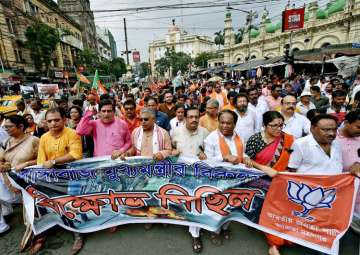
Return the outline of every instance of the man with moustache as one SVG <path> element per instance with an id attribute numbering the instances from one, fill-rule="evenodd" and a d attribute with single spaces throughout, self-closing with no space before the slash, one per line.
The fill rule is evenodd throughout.
<path id="1" fill-rule="evenodd" d="M 114 157 L 118 157 L 125 153 L 131 146 L 131 138 L 129 130 L 127 125 L 125 121 L 119 119 L 115 119 L 115 107 L 112 100 L 108 99 L 100 100 L 99 107 L 99 119 L 93 121 L 93 115 L 97 114 L 94 106 L 90 107 L 88 111 L 87 110 L 77 126 L 76 131 L 78 135 L 92 135 L 94 142 L 94 156 L 98 156 L 111 155 Z"/>
<path id="2" fill-rule="evenodd" d="M 39 149 L 37 159 L 37 164 L 41 165 L 45 168 L 54 168 L 54 166 L 71 162 L 82 158 L 82 145 L 80 136 L 78 136 L 74 130 L 69 128 L 65 127 L 66 119 L 66 115 L 62 108 L 54 108 L 47 111 L 45 115 L 45 119 L 50 130 L 42 136 L 40 140 Z M 35 237 L 29 254 L 36 254 L 42 249 L 46 239 L 46 234 L 41 234 Z M 81 234 L 74 232 L 74 243 L 72 249 L 71 254 L 76 254 L 83 248 L 84 240 Z"/>
<path id="3" fill-rule="evenodd" d="M 281 104 L 281 113 L 283 116 L 285 120 L 284 122 L 284 126 L 283 130 L 284 132 L 294 136 L 295 138 L 299 138 L 309 134 L 310 130 L 310 121 L 304 116 L 300 114 L 295 112 L 297 101 L 294 95 L 287 95 L 282 99 Z"/>
<path id="4" fill-rule="evenodd" d="M 238 116 L 238 119 L 236 123 L 235 129 L 236 133 L 240 135 L 245 142 L 246 143 L 249 138 L 254 134 L 260 131 L 262 123 L 258 123 L 258 119 L 255 112 L 254 111 L 249 109 L 248 106 L 248 99 L 247 95 L 243 93 L 239 93 L 234 99 L 236 108 L 235 112 Z"/>
<path id="5" fill-rule="evenodd" d="M 323 175 L 340 174 L 343 170 L 342 150 L 339 143 L 335 140 L 337 132 L 337 118 L 328 114 L 320 114 L 311 119 L 311 133 L 305 137 L 300 138 L 295 141 L 292 146 L 288 166 L 288 170 L 294 172 L 315 175 Z M 276 238 L 276 242 L 270 247 L 268 255 L 280 255 L 279 248 L 289 243 L 280 238 Z"/>
<path id="6" fill-rule="evenodd" d="M 204 141 L 209 133 L 207 129 L 199 126 L 200 113 L 199 109 L 195 107 L 192 107 L 185 110 L 185 125 L 176 129 L 175 130 L 172 135 L 172 144 L 173 148 L 172 155 L 177 156 L 184 156 L 198 158 L 202 160 L 206 159 L 206 156 L 204 152 Z M 191 227 L 188 228 L 192 236 L 192 248 L 195 253 L 200 253 L 202 250 L 202 242 L 200 238 L 200 227 Z"/>

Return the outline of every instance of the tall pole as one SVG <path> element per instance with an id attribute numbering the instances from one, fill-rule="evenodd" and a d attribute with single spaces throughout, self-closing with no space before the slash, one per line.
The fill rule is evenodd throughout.
<path id="1" fill-rule="evenodd" d="M 128 44 L 127 33 L 126 22 L 126 18 L 123 18 L 124 24 L 125 41 L 126 51 L 126 55 L 127 65 L 129 65 L 129 57 Z"/>
<path id="2" fill-rule="evenodd" d="M 252 15 L 251 11 L 248 15 L 248 25 L 249 23 L 248 32 L 248 61 L 250 61 L 250 55 L 251 55 L 250 51 L 251 35 L 251 27 L 252 19 Z"/>

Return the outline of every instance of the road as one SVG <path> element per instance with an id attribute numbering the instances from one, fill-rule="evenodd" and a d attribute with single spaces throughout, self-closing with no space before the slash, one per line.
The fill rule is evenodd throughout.
<path id="1" fill-rule="evenodd" d="M 80 254 L 92 255 L 93 254 L 111 255 L 115 254 L 134 255 L 169 255 L 192 254 L 191 243 L 191 239 L 186 227 L 173 225 L 165 227 L 161 224 L 156 224 L 150 231 L 145 231 L 142 224 L 123 225 L 117 232 L 111 234 L 106 230 L 86 235 L 86 240 L 85 245 Z M 232 223 L 230 227 L 232 234 L 232 240 L 228 241 L 224 241 L 222 246 L 218 247 L 211 244 L 209 232 L 204 231 L 202 234 L 204 249 L 201 254 L 206 255 L 232 255 L 267 254 L 267 246 L 262 233 L 256 230 L 247 227 L 238 223 Z M 10 233 L 0 237 L 0 255 L 19 254 L 19 244 L 25 228 L 22 222 L 22 217 L 21 208 L 17 207 L 14 214 L 7 217 L 7 222 L 11 225 L 12 229 Z M 48 238 L 44 249 L 38 255 L 65 255 L 70 254 L 73 239 L 71 233 L 57 227 L 48 232 Z M 350 229 L 341 241 L 340 255 L 358 255 L 359 238 Z M 282 254 L 289 255 L 313 255 L 317 252 L 298 246 L 282 249 Z"/>

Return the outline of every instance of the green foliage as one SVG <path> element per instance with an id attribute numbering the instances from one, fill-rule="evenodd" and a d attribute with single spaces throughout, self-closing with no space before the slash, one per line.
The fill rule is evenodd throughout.
<path id="1" fill-rule="evenodd" d="M 165 53 L 165 57 L 162 58 L 158 60 L 156 60 L 155 65 L 156 70 L 162 75 L 172 67 L 172 76 L 176 75 L 179 70 L 183 73 L 187 71 L 188 70 L 188 66 L 192 63 L 192 59 L 191 56 L 186 54 L 187 53 L 179 52 L 175 52 L 174 50 L 170 51 L 169 50 Z"/>
<path id="2" fill-rule="evenodd" d="M 220 30 L 220 31 L 214 33 L 215 36 L 214 41 L 215 45 L 218 45 L 220 49 L 221 44 L 222 45 L 224 45 L 224 37 L 225 39 L 224 31 Z"/>
<path id="3" fill-rule="evenodd" d="M 149 75 L 150 73 L 150 63 L 145 62 L 141 62 L 143 63 L 140 63 L 140 75 L 139 73 L 140 78 L 143 78 Z"/>
<path id="4" fill-rule="evenodd" d="M 59 34 L 57 30 L 45 24 L 40 22 L 36 22 L 25 31 L 26 42 L 24 43 L 26 48 L 30 49 L 31 53 L 31 57 L 34 63 L 35 69 L 42 72 L 44 65 L 47 70 L 49 68 L 52 58 L 52 56 L 56 49 L 57 44 L 60 43 L 60 38 Z"/>
<path id="5" fill-rule="evenodd" d="M 126 67 L 125 60 L 122 58 L 118 58 L 120 57 L 116 58 L 111 61 L 110 62 L 110 66 L 109 70 L 111 75 L 115 75 L 117 79 L 118 78 L 122 76 L 122 75 L 126 73 Z"/>
<path id="6" fill-rule="evenodd" d="M 244 36 L 245 30 L 245 28 L 239 28 L 238 31 L 239 32 L 235 34 L 235 43 L 237 44 L 242 42 Z"/>
<path id="7" fill-rule="evenodd" d="M 86 67 L 86 74 L 91 75 L 93 75 L 99 64 L 99 58 L 98 54 L 94 50 L 89 48 L 85 48 L 80 53 L 75 61 L 75 64 L 76 66 L 83 65 Z"/>
<path id="8" fill-rule="evenodd" d="M 211 59 L 221 57 L 218 53 L 210 52 L 201 52 L 203 53 L 199 53 L 194 59 L 194 65 L 201 68 L 207 68 L 208 66 L 208 61 Z"/>
<path id="9" fill-rule="evenodd" d="M 89 48 L 85 48 L 78 56 L 78 57 L 75 62 L 76 66 L 83 65 L 86 67 L 86 74 L 89 75 L 93 75 L 95 72 L 95 70 L 98 70 L 100 74 L 107 75 L 113 75 L 117 78 L 123 76 L 121 75 L 126 73 L 126 66 L 125 62 L 123 58 L 116 58 L 112 60 L 107 60 L 99 61 L 99 57 L 98 53 L 94 51 L 95 50 Z"/>

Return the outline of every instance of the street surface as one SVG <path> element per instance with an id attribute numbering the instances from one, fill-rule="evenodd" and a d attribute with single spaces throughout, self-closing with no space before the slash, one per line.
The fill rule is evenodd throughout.
<path id="1" fill-rule="evenodd" d="M 191 238 L 187 231 L 187 227 L 170 225 L 166 228 L 161 224 L 156 224 L 150 231 L 145 231 L 142 224 L 134 224 L 121 226 L 118 231 L 112 234 L 106 230 L 86 235 L 86 240 L 84 248 L 79 254 L 83 254 L 90 255 L 94 254 L 111 255 L 115 254 L 120 255 L 164 255 L 193 254 L 191 246 Z M 224 241 L 223 245 L 219 247 L 214 246 L 210 241 L 210 236 L 208 232 L 202 231 L 202 237 L 204 246 L 203 255 L 232 255 L 267 254 L 267 245 L 261 232 L 247 227 L 238 223 L 233 223 L 230 227 L 232 234 L 232 240 L 228 241 Z M 0 237 L 0 255 L 6 255 L 21 254 L 18 250 L 19 244 L 25 228 L 22 222 L 22 210 L 19 206 L 15 208 L 15 213 L 7 218 L 8 223 L 12 229 L 10 233 Z M 71 233 L 57 227 L 49 231 L 47 241 L 44 248 L 38 255 L 66 255 L 70 254 L 73 239 Z M 350 229 L 341 242 L 340 255 L 358 255 L 359 236 L 358 238 Z M 298 246 L 281 249 L 283 255 L 316 255 L 317 252 Z"/>

